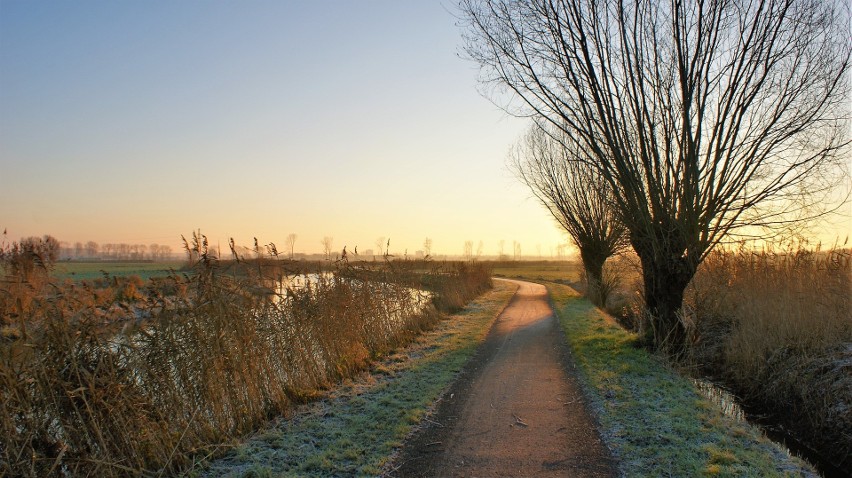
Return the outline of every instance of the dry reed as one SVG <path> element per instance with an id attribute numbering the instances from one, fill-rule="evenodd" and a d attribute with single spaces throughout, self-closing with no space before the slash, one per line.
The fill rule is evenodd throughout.
<path id="1" fill-rule="evenodd" d="M 852 279 L 852 250 L 839 248 L 822 250 L 802 244 L 788 246 L 781 250 L 768 246 L 762 251 L 743 246 L 737 249 L 713 251 L 704 261 L 687 289 L 680 316 L 689 334 L 688 352 L 679 366 L 699 378 L 711 378 L 739 396 L 747 406 L 771 416 L 800 441 L 843 469 L 852 469 Z M 640 334 L 648 319 L 642 300 L 641 267 L 632 255 L 622 255 L 607 263 L 620 279 L 622 287 L 611 295 L 608 310 L 627 328 Z"/>
<path id="2" fill-rule="evenodd" d="M 797 247 L 778 252 L 770 249 L 757 252 L 744 249 L 712 253 L 704 263 L 688 289 L 685 314 L 694 327 L 691 354 L 695 365 L 705 374 L 720 380 L 751 404 L 756 405 L 773 414 L 798 437 L 846 469 L 852 467 L 852 322 L 850 306 L 852 269 L 849 249 L 813 250 Z"/>
<path id="3" fill-rule="evenodd" d="M 274 416 L 286 414 L 294 402 L 306 401 L 386 352 L 410 340 L 440 317 L 432 305 L 449 310 L 490 286 L 490 273 L 485 267 L 473 265 L 442 266 L 433 271 L 422 270 L 430 264 L 400 261 L 377 266 L 339 262 L 330 273 L 311 274 L 287 272 L 290 263 L 275 256 L 249 261 L 219 262 L 208 255 L 204 236 L 197 235 L 186 246 L 196 260 L 193 273 L 150 283 L 146 291 L 136 280 L 115 281 L 110 287 L 51 283 L 43 288 L 5 287 L 2 315 L 7 330 L 0 347 L 0 475 L 17 476 L 146 476 L 176 472 L 217 451 Z M 104 313 L 117 308 L 135 315 L 135 319 L 116 324 Z M 28 290 L 26 308 L 13 295 Z"/>

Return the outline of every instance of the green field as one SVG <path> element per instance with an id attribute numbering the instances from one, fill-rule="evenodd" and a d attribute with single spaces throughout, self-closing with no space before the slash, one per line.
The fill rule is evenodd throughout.
<path id="1" fill-rule="evenodd" d="M 180 271 L 186 263 L 182 261 L 156 262 L 123 262 L 97 261 L 89 262 L 67 261 L 57 263 L 53 274 L 59 279 L 88 280 L 100 278 L 106 273 L 112 276 L 127 276 L 136 275 L 145 280 L 155 277 L 163 277 L 168 275 L 171 270 Z"/>
<path id="2" fill-rule="evenodd" d="M 168 275 L 170 271 L 182 271 L 185 266 L 185 261 L 142 262 L 124 261 L 64 261 L 56 264 L 54 276 L 60 279 L 85 280 L 91 280 L 103 277 L 105 271 L 111 276 L 127 276 L 136 275 L 145 280 L 155 277 L 162 277 Z M 579 281 L 582 268 L 580 262 L 558 261 L 510 261 L 500 262 L 494 261 L 493 266 L 493 275 L 499 277 L 513 278 L 529 280 L 541 280 L 566 283 Z"/>
<path id="3" fill-rule="evenodd" d="M 543 280 L 557 282 L 570 283 L 578 281 L 582 270 L 582 266 L 579 262 L 569 261 L 505 261 L 505 262 L 493 262 L 493 275 L 499 277 L 513 278 L 529 280 Z"/>

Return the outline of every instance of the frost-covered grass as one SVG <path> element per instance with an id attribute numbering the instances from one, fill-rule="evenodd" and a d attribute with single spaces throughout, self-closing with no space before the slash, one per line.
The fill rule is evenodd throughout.
<path id="1" fill-rule="evenodd" d="M 416 424 L 420 423 L 440 395 L 451 383 L 482 341 L 494 320 L 514 294 L 515 286 L 499 280 L 492 291 L 472 302 L 459 313 L 446 318 L 433 330 L 425 333 L 413 344 L 392 354 L 355 379 L 346 382 L 323 399 L 306 406 L 294 415 L 257 434 L 222 458 L 191 474 L 197 476 L 259 477 L 272 476 L 374 476 L 378 474 Z"/>
<path id="2" fill-rule="evenodd" d="M 570 288 L 555 284 L 548 284 L 548 289 L 561 324 L 565 332 L 587 396 L 601 425 L 604 439 L 619 462 L 621 474 L 628 477 L 677 476 L 714 476 L 759 477 L 782 476 L 817 476 L 810 466 L 795 458 L 767 439 L 755 428 L 726 416 L 714 405 L 701 397 L 690 380 L 680 375 L 647 351 L 635 346 L 636 336 L 622 329 L 607 316 Z"/>

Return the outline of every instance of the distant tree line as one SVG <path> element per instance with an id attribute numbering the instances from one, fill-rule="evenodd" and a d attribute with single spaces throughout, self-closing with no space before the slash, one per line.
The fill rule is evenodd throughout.
<path id="1" fill-rule="evenodd" d="M 168 260 L 173 259 L 173 251 L 171 246 L 154 243 L 147 245 L 143 244 L 109 243 L 100 244 L 94 241 L 69 243 L 71 242 L 59 241 L 59 258 L 63 260 L 73 259 L 78 260 L 88 259 L 103 260 Z"/>

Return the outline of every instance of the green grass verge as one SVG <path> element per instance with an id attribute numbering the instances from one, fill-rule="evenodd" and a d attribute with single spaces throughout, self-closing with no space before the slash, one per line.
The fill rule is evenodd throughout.
<path id="1" fill-rule="evenodd" d="M 136 275 L 145 280 L 155 277 L 166 277 L 171 270 L 180 271 L 186 262 L 175 261 L 167 262 L 84 262 L 68 261 L 57 263 L 53 275 L 59 279 L 90 280 L 102 278 L 104 271 L 111 276 L 125 276 Z"/>
<path id="2" fill-rule="evenodd" d="M 580 297 L 570 288 L 555 284 L 547 284 L 552 301 L 571 348 L 586 394 L 600 422 L 604 439 L 619 462 L 622 475 L 627 477 L 686 476 L 764 477 L 781 476 L 818 476 L 809 465 L 787 453 L 765 437 L 754 427 L 725 416 L 717 406 L 702 398 L 690 381 L 665 365 L 661 360 L 644 350 L 635 347 L 636 336 L 621 329 L 588 301 Z"/>
<path id="3" fill-rule="evenodd" d="M 515 290 L 513 285 L 496 280 L 494 289 L 469 304 L 463 311 L 444 320 L 433 330 L 422 335 L 415 343 L 391 355 L 354 381 L 347 381 L 323 399 L 306 406 L 291 418 L 281 420 L 273 426 L 262 431 L 221 458 L 189 474 L 195 476 L 259 477 L 294 476 L 304 477 L 349 476 L 377 476 L 414 427 L 422 420 L 438 397 L 451 383 L 482 341 L 498 313 L 505 307 Z"/>

